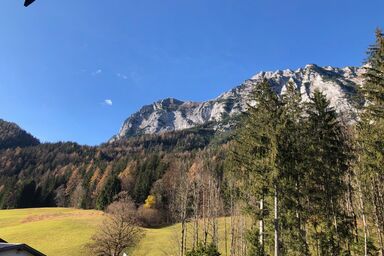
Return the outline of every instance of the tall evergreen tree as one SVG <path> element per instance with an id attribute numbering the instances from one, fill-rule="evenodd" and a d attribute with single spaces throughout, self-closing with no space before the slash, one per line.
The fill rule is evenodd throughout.
<path id="1" fill-rule="evenodd" d="M 301 96 L 300 91 L 296 89 L 293 83 L 289 83 L 286 88 L 285 92 L 282 93 L 282 113 L 281 118 L 282 128 L 278 138 L 278 151 L 277 164 L 280 171 L 280 188 L 283 192 L 280 197 L 281 203 L 280 209 L 281 213 L 282 255 L 309 255 L 308 247 L 306 240 L 305 224 L 307 219 L 304 209 L 304 188 L 306 184 L 305 168 L 303 164 L 304 161 L 305 135 L 303 127 L 304 120 L 303 109 L 301 102 Z"/>
<path id="2" fill-rule="evenodd" d="M 363 212 L 364 223 L 366 223 L 365 218 L 366 209 L 368 217 L 375 223 L 376 231 L 377 243 L 380 249 L 380 255 L 384 255 L 384 185 L 383 187 L 384 179 L 384 104 L 384 36 L 379 28 L 376 32 L 376 43 L 369 48 L 366 66 L 366 72 L 364 75 L 365 81 L 359 91 L 362 97 L 365 101 L 360 113 L 360 119 L 357 126 L 358 160 L 357 177 L 361 195 L 361 199 L 362 205 L 365 205 Z M 365 256 L 368 252 L 367 243 L 367 228 L 365 224 L 364 230 L 365 242 Z"/>
<path id="3" fill-rule="evenodd" d="M 331 107 L 329 102 L 324 94 L 319 91 L 315 91 L 310 103 L 307 106 L 308 123 L 306 128 L 307 132 L 306 141 L 307 139 L 305 164 L 307 169 L 306 174 L 306 201 L 305 210 L 309 216 L 309 223 L 314 232 L 311 237 L 311 244 L 312 250 L 317 252 L 317 255 L 340 255 L 349 254 L 348 245 L 352 237 L 351 228 L 351 220 L 344 210 L 340 202 L 344 197 L 347 187 L 344 179 L 348 171 L 350 154 L 345 135 L 335 110 Z"/>
<path id="4" fill-rule="evenodd" d="M 365 81 L 360 90 L 366 102 L 362 116 L 363 117 L 379 119 L 382 119 L 384 115 L 384 35 L 380 29 L 376 29 L 376 40 L 375 44 L 369 47 L 368 54 L 368 58 L 366 62 L 366 72 L 364 75 Z"/>
<path id="5" fill-rule="evenodd" d="M 97 209 L 99 209 L 104 210 L 109 204 L 113 202 L 114 197 L 121 191 L 121 184 L 119 179 L 116 175 L 112 175 L 108 180 L 105 186 L 100 194 L 97 199 L 96 205 Z"/>
<path id="6" fill-rule="evenodd" d="M 276 214 L 273 226 L 265 226 L 265 219 L 271 219 L 272 205 L 277 206 L 278 184 L 278 171 L 276 167 L 277 147 L 277 136 L 279 128 L 280 102 L 276 94 L 271 88 L 269 82 L 265 80 L 256 86 L 253 95 L 252 102 L 256 105 L 250 105 L 236 139 L 236 144 L 232 156 L 235 166 L 234 175 L 237 179 L 237 184 L 240 189 L 242 198 L 246 204 L 246 211 L 252 218 L 254 222 L 249 238 L 251 246 L 250 255 L 266 255 L 266 247 L 275 244 L 275 250 L 279 248 L 278 236 L 277 207 L 274 208 Z M 271 234 L 274 229 L 274 242 Z"/>

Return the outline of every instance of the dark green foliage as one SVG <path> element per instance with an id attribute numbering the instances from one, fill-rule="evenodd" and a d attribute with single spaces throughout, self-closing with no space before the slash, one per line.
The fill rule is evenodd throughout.
<path id="1" fill-rule="evenodd" d="M 32 181 L 28 182 L 23 182 L 20 186 L 20 190 L 18 191 L 16 205 L 17 208 L 24 208 L 41 207 L 45 207 L 54 206 L 53 194 L 48 192 L 49 193 L 44 193 L 42 188 L 36 185 L 35 181 Z"/>
<path id="2" fill-rule="evenodd" d="M 133 192 L 133 197 L 136 203 L 143 203 L 149 194 L 151 188 L 153 183 L 161 177 L 164 173 L 166 169 L 166 165 L 162 163 L 160 157 L 157 155 L 152 155 L 149 159 L 145 159 L 140 165 L 135 185 Z"/>
<path id="3" fill-rule="evenodd" d="M 121 191 L 121 186 L 120 181 L 117 176 L 111 176 L 108 180 L 104 188 L 101 193 L 97 199 L 96 204 L 96 208 L 99 209 L 104 210 L 109 204 L 113 202 L 114 197 Z"/>
<path id="4" fill-rule="evenodd" d="M 259 240 L 260 239 L 259 234 L 259 228 L 254 225 L 248 230 L 246 238 L 249 243 L 248 254 L 250 256 L 266 256 L 266 254 L 263 247 L 260 245 Z"/>
<path id="5" fill-rule="evenodd" d="M 364 255 L 364 237 L 359 237 L 357 241 L 351 245 L 351 251 L 352 255 Z M 367 255 L 370 256 L 376 256 L 377 254 L 377 250 L 378 250 L 373 239 L 368 239 L 367 248 Z"/>
<path id="6" fill-rule="evenodd" d="M 1 119 L 0 120 L 0 150 L 8 148 L 24 147 L 31 146 L 35 146 L 39 144 L 39 140 L 38 140 L 20 128 L 20 127 L 13 123 L 7 122 Z"/>
<path id="7" fill-rule="evenodd" d="M 278 184 L 279 175 L 276 164 L 277 156 L 277 140 L 280 127 L 281 103 L 275 92 L 271 88 L 270 83 L 266 80 L 255 86 L 252 99 L 256 102 L 256 106 L 249 106 L 249 110 L 245 115 L 241 126 L 235 138 L 235 144 L 229 159 L 230 174 L 235 181 L 236 187 L 240 193 L 239 198 L 246 204 L 244 209 L 254 222 L 261 221 L 265 221 L 272 218 L 272 208 L 273 194 Z M 259 240 L 255 240 L 253 236 L 249 236 L 249 242 L 251 247 L 260 249 L 263 256 L 263 248 L 258 248 Z M 264 242 L 266 247 L 274 243 L 271 236 L 267 236 Z M 264 207 L 263 211 L 259 210 L 260 201 L 264 201 Z M 268 232 L 273 232 L 273 227 L 269 225 L 265 227 Z M 258 232 L 256 227 L 252 232 Z"/>
<path id="8" fill-rule="evenodd" d="M 278 99 L 276 94 L 272 91 L 268 82 L 264 81 L 255 88 L 253 99 L 257 102 L 257 106 L 250 106 L 249 111 L 245 114 L 242 125 L 235 139 L 236 141 L 235 148 L 232 153 L 232 158 L 238 167 L 234 171 L 234 175 L 242 180 L 240 184 L 245 189 L 252 189 L 251 195 L 256 196 L 265 195 L 269 193 L 270 189 L 270 181 L 274 179 L 275 171 L 274 161 L 275 153 L 275 132 L 277 125 L 276 121 L 279 114 L 278 105 Z"/>
<path id="9" fill-rule="evenodd" d="M 371 239 L 373 236 L 377 242 L 378 251 L 384 255 L 384 185 L 383 187 L 384 175 L 383 169 L 384 163 L 384 36 L 380 30 L 376 30 L 376 43 L 369 48 L 365 77 L 365 82 L 360 89 L 360 95 L 365 101 L 365 103 L 360 111 L 360 119 L 357 125 L 357 149 L 358 161 L 356 170 L 357 178 L 357 184 L 359 184 L 359 191 L 361 199 L 365 205 L 365 216 L 375 224 L 376 228 L 374 236 L 370 235 Z M 369 232 L 366 232 L 367 237 Z"/>
<path id="10" fill-rule="evenodd" d="M 191 250 L 186 253 L 186 256 L 219 256 L 221 255 L 218 251 L 217 247 L 213 244 L 208 244 L 210 245 L 205 246 L 202 244 L 201 243 L 198 247 Z"/>
<path id="11" fill-rule="evenodd" d="M 353 241 L 353 221 L 340 203 L 346 194 L 347 188 L 345 178 L 350 171 L 351 151 L 344 128 L 339 121 L 337 113 L 330 105 L 324 94 L 316 90 L 311 100 L 306 106 L 306 114 L 303 110 L 300 95 L 290 83 L 280 100 L 271 89 L 268 82 L 264 81 L 255 88 L 254 99 L 256 103 L 256 107 L 251 107 L 238 132 L 237 139 L 230 160 L 233 169 L 231 173 L 240 192 L 240 197 L 245 203 L 245 211 L 253 220 L 253 225 L 248 234 L 249 250 L 250 255 L 269 255 L 277 241 L 273 239 L 273 232 L 277 230 L 273 224 L 274 212 L 279 213 L 278 225 L 280 239 L 278 247 L 283 255 L 308 255 L 310 251 L 318 251 L 320 255 L 342 255 L 350 251 L 349 246 Z M 261 245 L 258 221 L 263 221 L 264 231 Z M 278 202 L 277 211 L 273 210 L 275 192 Z M 259 207 L 259 201 L 263 202 L 263 211 Z"/>
<path id="12" fill-rule="evenodd" d="M 304 209 L 305 200 L 304 193 L 304 188 L 306 183 L 305 176 L 306 169 L 304 162 L 306 156 L 305 152 L 306 132 L 303 128 L 304 119 L 300 93 L 293 84 L 289 83 L 286 88 L 286 90 L 282 97 L 282 105 L 281 128 L 278 138 L 278 145 L 277 164 L 280 170 L 279 181 L 279 185 L 281 193 L 280 200 L 280 213 L 281 240 L 281 252 L 285 255 L 308 255 L 308 246 L 305 235 L 304 225 L 308 217 Z"/>
<path id="13" fill-rule="evenodd" d="M 36 205 L 39 205 L 39 201 L 40 195 L 39 190 L 36 190 L 36 184 L 34 181 L 30 181 L 32 182 L 27 183 L 22 186 L 21 191 L 18 198 L 17 205 L 18 208 L 30 208 Z"/>
<path id="14" fill-rule="evenodd" d="M 81 146 L 75 143 L 69 143 L 41 144 L 34 146 L 19 148 L 9 148 L 5 150 L 0 150 L 0 202 L 0 208 L 13 208 L 26 203 L 20 194 L 24 188 L 24 181 L 34 180 L 40 194 L 38 200 L 28 200 L 28 207 L 47 206 L 57 206 L 55 199 L 60 186 L 60 202 L 65 204 L 60 206 L 72 206 L 73 197 L 78 183 L 83 188 L 82 200 L 75 205 L 87 208 L 95 208 L 99 196 L 103 206 L 108 200 L 100 196 L 103 189 L 98 185 L 103 175 L 110 168 L 110 176 L 118 176 L 124 171 L 126 167 L 131 165 L 136 166 L 131 171 L 132 187 L 126 188 L 137 203 L 143 203 L 155 182 L 168 170 L 169 164 L 176 155 L 181 152 L 197 152 L 209 146 L 215 133 L 212 129 L 203 127 L 178 132 L 174 132 L 157 135 L 147 135 L 131 138 L 117 142 L 96 147 Z M 215 146 L 219 147 L 225 142 L 220 142 Z"/>
<path id="15" fill-rule="evenodd" d="M 347 190 L 347 186 L 345 179 L 350 167 L 349 163 L 351 155 L 347 137 L 343 131 L 343 127 L 338 120 L 336 111 L 330 107 L 330 103 L 321 92 L 315 91 L 307 110 L 308 118 L 308 134 L 307 139 L 305 164 L 307 165 L 307 169 L 305 181 L 305 197 L 307 202 L 310 202 L 306 208 L 306 212 L 310 215 L 309 223 L 314 229 L 312 245 L 311 246 L 322 252 L 321 255 L 342 255 L 347 248 L 347 244 L 351 242 L 353 238 L 352 230 L 353 231 L 352 220 L 340 203 Z"/>
<path id="16" fill-rule="evenodd" d="M 360 92 L 363 96 L 366 102 L 365 106 L 364 106 L 366 114 L 375 117 L 382 118 L 384 115 L 384 35 L 379 28 L 376 32 L 376 43 L 369 48 L 367 61 L 366 72 L 364 76 L 366 80 L 364 84 L 360 89 Z"/>
<path id="17" fill-rule="evenodd" d="M 108 148 L 112 148 L 121 146 L 125 147 L 129 146 L 130 150 L 145 149 L 152 151 L 150 152 L 169 151 L 183 151 L 201 149 L 207 146 L 211 140 L 215 135 L 215 131 L 211 128 L 212 124 L 208 123 L 206 125 L 180 131 L 166 133 L 159 135 L 155 134 L 151 135 L 146 135 L 124 139 L 113 143 L 104 145 Z"/>

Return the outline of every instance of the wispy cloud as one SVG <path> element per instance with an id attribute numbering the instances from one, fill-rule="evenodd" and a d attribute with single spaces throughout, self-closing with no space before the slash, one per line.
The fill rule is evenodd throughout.
<path id="1" fill-rule="evenodd" d="M 111 99 L 105 99 L 104 102 L 106 105 L 111 106 L 113 105 L 113 103 Z"/>
<path id="2" fill-rule="evenodd" d="M 115 75 L 119 78 L 124 79 L 122 80 L 127 80 L 128 78 L 128 76 L 124 74 L 118 73 Z"/>
<path id="3" fill-rule="evenodd" d="M 102 73 L 102 69 L 99 69 L 93 72 L 92 73 L 93 77 L 94 76 L 98 75 Z"/>

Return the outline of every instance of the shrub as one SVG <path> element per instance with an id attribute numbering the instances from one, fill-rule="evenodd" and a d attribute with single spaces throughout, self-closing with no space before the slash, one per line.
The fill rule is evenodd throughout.
<path id="1" fill-rule="evenodd" d="M 137 212 L 138 219 L 140 223 L 143 227 L 158 227 L 162 225 L 163 221 L 163 216 L 162 212 L 157 209 L 153 208 L 147 208 L 144 206 L 140 206 Z"/>
<path id="2" fill-rule="evenodd" d="M 196 248 L 192 249 L 192 250 L 187 252 L 186 256 L 219 256 L 221 255 L 218 251 L 217 247 L 213 244 L 209 244 L 208 246 L 203 246 L 205 245 L 201 244 Z"/>

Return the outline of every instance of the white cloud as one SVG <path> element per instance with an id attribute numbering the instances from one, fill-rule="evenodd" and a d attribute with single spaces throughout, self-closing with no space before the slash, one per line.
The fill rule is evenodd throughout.
<path id="1" fill-rule="evenodd" d="M 129 77 L 125 75 L 120 73 L 115 74 L 118 75 L 116 76 L 122 79 L 125 80 L 129 79 L 127 78 Z"/>
<path id="2" fill-rule="evenodd" d="M 102 71 L 103 70 L 99 69 L 95 71 L 91 74 L 94 76 L 98 75 L 102 73 Z"/>
<path id="3" fill-rule="evenodd" d="M 111 99 L 105 99 L 104 102 L 106 105 L 111 106 L 113 105 L 113 103 Z"/>

